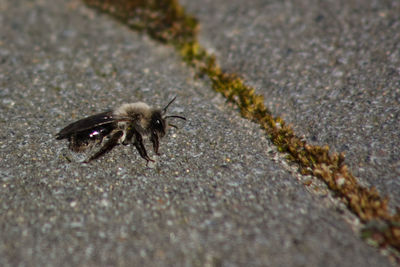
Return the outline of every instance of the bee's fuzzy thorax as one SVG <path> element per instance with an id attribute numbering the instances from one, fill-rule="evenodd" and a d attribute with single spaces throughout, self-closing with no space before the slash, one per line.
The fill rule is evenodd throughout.
<path id="1" fill-rule="evenodd" d="M 114 114 L 120 116 L 128 116 L 132 114 L 142 114 L 147 117 L 151 115 L 151 107 L 147 104 L 143 102 L 137 102 L 135 103 L 127 103 L 123 104 L 117 108 L 115 109 Z"/>
<path id="2" fill-rule="evenodd" d="M 127 103 L 123 104 L 114 110 L 114 115 L 122 117 L 129 117 L 137 121 L 140 126 L 142 131 L 144 132 L 148 127 L 148 126 L 153 110 L 149 105 L 143 102 L 138 102 L 134 103 Z M 119 124 L 124 125 L 125 123 L 126 122 L 122 122 Z"/>

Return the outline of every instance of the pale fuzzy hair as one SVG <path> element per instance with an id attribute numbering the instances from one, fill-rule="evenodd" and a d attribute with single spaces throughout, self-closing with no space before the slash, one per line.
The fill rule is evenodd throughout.
<path id="1" fill-rule="evenodd" d="M 138 113 L 142 114 L 146 116 L 150 112 L 151 108 L 150 106 L 143 102 L 138 102 L 134 103 L 126 103 L 117 108 L 114 112 L 115 115 L 122 116 L 127 116 L 130 114 L 134 113 Z"/>

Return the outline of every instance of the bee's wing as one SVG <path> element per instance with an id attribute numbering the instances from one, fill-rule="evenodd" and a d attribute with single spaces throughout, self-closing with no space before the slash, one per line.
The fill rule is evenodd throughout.
<path id="1" fill-rule="evenodd" d="M 107 111 L 102 113 L 101 113 L 87 117 L 72 123 L 67 126 L 60 131 L 56 136 L 57 139 L 62 139 L 70 137 L 72 134 L 81 132 L 92 128 L 95 127 L 112 123 L 121 119 L 112 114 L 114 113 L 111 111 Z"/>

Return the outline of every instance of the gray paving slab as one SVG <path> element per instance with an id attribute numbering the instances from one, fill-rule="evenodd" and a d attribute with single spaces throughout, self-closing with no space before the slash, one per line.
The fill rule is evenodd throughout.
<path id="1" fill-rule="evenodd" d="M 283 117 L 285 121 L 291 123 L 299 136 L 304 136 L 309 143 L 320 145 L 328 144 L 333 151 L 345 153 L 353 174 L 365 185 L 377 187 L 382 195 L 390 196 L 392 207 L 400 206 L 400 35 L 400 2 L 395 0 L 389 1 L 366 1 L 360 0 L 326 1 L 310 0 L 270 1 L 260 0 L 240 1 L 212 0 L 194 1 L 182 0 L 182 4 L 186 7 L 187 11 L 197 17 L 201 24 L 200 39 L 202 44 L 215 52 L 223 68 L 229 72 L 235 72 L 243 76 L 247 83 L 255 87 L 259 93 L 265 96 L 267 106 L 277 115 Z"/>
<path id="2" fill-rule="evenodd" d="M 330 202 L 329 194 L 311 194 L 277 156 L 259 127 L 241 118 L 212 91 L 206 81 L 196 80 L 172 49 L 154 42 L 147 37 L 133 32 L 104 15 L 100 15 L 77 1 L 4 1 L 0 2 L 1 41 L 0 46 L 0 163 L 0 266 L 306 266 L 390 266 L 389 260 L 376 249 L 367 245 L 353 230 L 357 221 L 340 206 Z M 90 164 L 82 164 L 79 157 L 68 150 L 66 142 L 55 140 L 54 134 L 70 122 L 123 103 L 141 100 L 162 107 L 172 96 L 178 96 L 170 113 L 185 115 L 187 123 L 178 122 L 179 130 L 172 129 L 161 142 L 160 155 L 149 167 L 131 146 L 119 146 L 100 159 Z"/>

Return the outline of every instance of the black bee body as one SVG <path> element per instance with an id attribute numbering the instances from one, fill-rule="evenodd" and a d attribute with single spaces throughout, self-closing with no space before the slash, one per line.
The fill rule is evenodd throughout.
<path id="1" fill-rule="evenodd" d="M 69 146 L 70 149 L 76 152 L 80 152 L 84 151 L 88 147 L 97 142 L 101 143 L 104 137 L 110 134 L 116 127 L 117 122 L 115 122 L 111 111 L 107 111 L 102 113 L 91 116 L 77 121 L 69 125 L 60 131 L 57 135 L 57 139 L 68 139 L 70 143 Z"/>
<path id="2" fill-rule="evenodd" d="M 167 123 L 167 118 L 179 118 L 185 120 L 185 117 L 173 115 L 163 117 L 168 107 L 175 99 L 175 98 L 163 109 L 154 109 L 142 102 L 124 104 L 116 109 L 97 114 L 77 121 L 69 125 L 60 131 L 56 136 L 57 139 L 68 139 L 70 149 L 76 152 L 80 152 L 84 151 L 95 144 L 102 144 L 104 139 L 107 139 L 100 149 L 92 156 L 87 161 L 87 162 L 97 158 L 109 151 L 118 144 L 122 144 L 127 145 L 133 143 L 141 156 L 148 161 L 153 161 L 147 154 L 146 148 L 143 143 L 143 136 L 148 136 L 153 145 L 154 152 L 158 155 L 159 139 L 165 135 L 167 126 L 176 127 Z"/>

